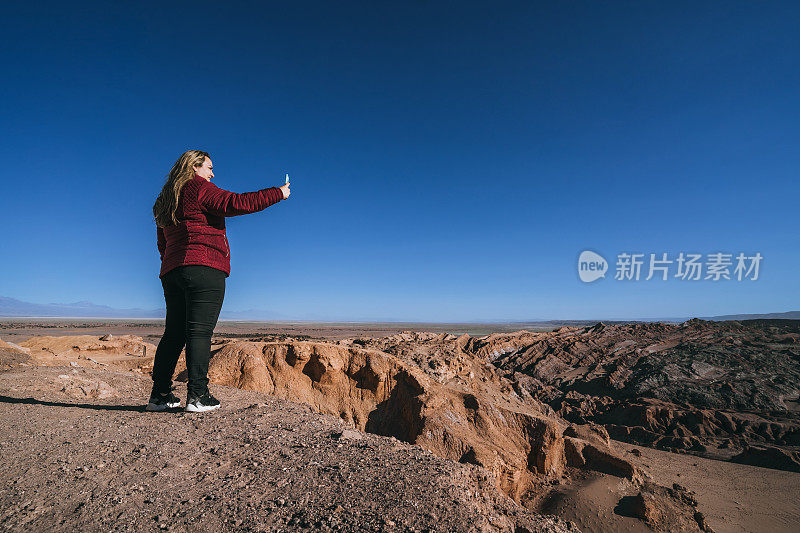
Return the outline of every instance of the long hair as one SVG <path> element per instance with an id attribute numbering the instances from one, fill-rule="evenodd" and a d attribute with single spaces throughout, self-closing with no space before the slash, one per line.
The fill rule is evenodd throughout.
<path id="1" fill-rule="evenodd" d="M 205 158 L 210 158 L 208 153 L 198 150 L 188 150 L 182 154 L 174 164 L 167 177 L 163 187 L 153 206 L 153 213 L 157 226 L 164 227 L 178 224 L 176 214 L 181 188 L 195 176 L 195 168 L 203 165 Z"/>

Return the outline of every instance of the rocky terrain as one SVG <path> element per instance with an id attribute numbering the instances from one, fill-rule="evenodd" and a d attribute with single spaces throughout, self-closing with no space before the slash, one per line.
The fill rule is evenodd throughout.
<path id="1" fill-rule="evenodd" d="M 357 342 L 411 359 L 444 379 L 452 379 L 437 354 L 452 362 L 462 359 L 490 362 L 493 371 L 503 378 L 514 395 L 543 402 L 563 419 L 578 424 L 596 424 L 603 427 L 612 438 L 632 443 L 800 472 L 800 320 L 764 320 L 713 322 L 694 319 L 681 324 L 647 323 L 605 325 L 600 323 L 590 327 L 562 327 L 550 332 L 519 331 L 478 337 L 430 336 L 412 341 L 407 334 Z"/>
<path id="2" fill-rule="evenodd" d="M 639 444 L 800 472 L 800 411 L 797 404 L 800 391 L 800 321 L 760 320 L 737 322 L 708 322 L 694 319 L 678 325 L 660 324 L 599 325 L 582 328 L 565 327 L 545 334 L 520 333 L 494 338 L 481 348 L 503 375 L 514 381 L 516 389 L 544 401 L 565 419 L 578 423 L 592 422 L 603 426 L 613 438 Z"/>
<path id="3" fill-rule="evenodd" d="M 532 531 L 575 531 L 559 519 L 535 515 L 494 490 L 486 473 L 473 465 L 455 463 L 398 440 L 353 430 L 337 418 L 313 413 L 309 407 L 253 392 L 216 387 L 226 408 L 199 416 L 178 412 L 144 413 L 141 398 L 148 396 L 151 382 L 131 373 L 60 367 L 26 367 L 0 373 L 0 408 L 4 422 L 0 434 L 0 528 L 4 531 Z M 79 386 L 100 382 L 100 394 Z"/>
<path id="4" fill-rule="evenodd" d="M 457 476 L 482 503 L 459 504 L 476 510 L 486 520 L 445 523 L 439 520 L 337 522 L 333 529 L 356 530 L 356 522 L 368 530 L 449 530 L 509 531 L 541 528 L 597 530 L 712 530 L 694 490 L 667 481 L 642 462 L 640 450 L 626 449 L 612 439 L 729 459 L 742 463 L 794 470 L 797 464 L 796 435 L 798 328 L 792 321 L 710 323 L 694 320 L 678 325 L 654 323 L 561 328 L 548 332 L 521 331 L 480 336 L 408 331 L 381 337 L 361 336 L 325 340 L 304 336 L 272 335 L 214 339 L 209 376 L 212 383 L 235 398 L 249 390 L 254 404 L 284 405 L 309 406 L 308 412 L 352 430 L 378 448 L 399 446 L 437 458 L 453 472 L 475 472 Z M 147 422 L 130 401 L 132 389 L 145 402 L 155 346 L 134 335 L 74 335 L 58 337 L 40 336 L 0 347 L 6 408 L 73 407 L 100 412 L 96 416 L 132 416 L 142 430 L 125 438 L 132 443 L 143 442 Z M 261 441 L 270 435 L 263 426 L 254 431 L 250 418 L 263 415 L 262 410 L 222 400 L 226 408 L 213 414 L 238 441 L 246 428 L 259 434 L 250 438 Z M 161 516 L 166 527 L 187 527 L 200 522 L 183 519 L 181 502 L 171 502 Z M 288 524 L 288 515 L 274 521 L 248 522 L 249 529 L 268 530 Z M 308 435 L 306 452 L 316 451 L 331 439 Z M 227 485 L 223 473 L 202 483 L 211 492 Z M 246 523 L 240 504 L 226 513 L 230 523 Z M 13 530 L 24 525 L 7 512 L 0 519 Z M 188 425 L 192 415 L 175 414 L 167 424 Z M 208 453 L 195 450 L 196 464 L 209 469 Z M 34 427 L 26 415 L 24 431 L 45 433 L 47 425 Z M 3 448 L 19 448 L 8 432 L 1 436 Z M 19 490 L 15 487 L 0 497 L 4 509 L 9 503 Z M 237 460 L 264 463 L 247 449 Z M 538 513 L 555 514 L 574 522 L 547 521 Z M 185 380 L 185 364 L 181 355 L 177 380 Z M 253 514 L 271 514 L 260 500 Z M 240 488 L 217 492 L 239 499 Z M 316 514 L 302 523 L 311 528 L 321 519 Z M 28 462 L 57 452 L 34 454 L 28 450 Z M 89 398 L 98 404 L 93 408 L 73 402 Z M 384 459 L 385 477 L 398 476 Z M 102 500 L 97 509 L 118 506 L 112 500 Z M 295 414 L 270 417 L 288 424 Z M 188 451 L 192 444 L 185 439 L 176 447 Z M 118 407 L 98 410 L 99 400 Z M 94 454 L 90 460 L 118 465 Z M 49 394 L 73 400 L 42 400 Z M 22 393 L 33 394 L 27 402 L 19 402 Z M 133 491 L 127 481 L 117 491 Z M 416 480 L 398 489 L 404 494 Z M 38 506 L 42 517 L 54 515 Z M 309 475 L 295 470 L 292 477 Z M 201 439 L 214 440 L 209 431 Z M 364 495 L 346 498 L 352 503 Z"/>

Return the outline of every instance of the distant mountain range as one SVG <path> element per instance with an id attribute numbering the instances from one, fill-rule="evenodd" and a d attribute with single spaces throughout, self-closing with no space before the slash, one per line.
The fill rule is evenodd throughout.
<path id="1" fill-rule="evenodd" d="M 49 317 L 72 318 L 146 318 L 163 319 L 166 313 L 165 308 L 150 309 L 132 308 L 115 308 L 86 301 L 70 303 L 56 303 L 40 304 L 27 302 L 12 298 L 0 296 L 0 317 L 21 317 L 42 318 Z M 330 319 L 322 317 L 307 316 L 302 318 L 266 310 L 249 309 L 242 311 L 222 311 L 220 318 L 226 320 L 312 320 L 325 321 Z M 724 315 L 698 318 L 715 321 L 757 319 L 800 319 L 800 311 L 790 311 L 777 313 Z M 490 323 L 495 322 L 529 324 L 593 324 L 599 321 L 628 321 L 624 319 L 599 319 L 595 320 L 546 320 L 512 321 L 485 320 L 480 322 Z M 651 321 L 682 322 L 694 317 L 674 318 L 628 319 L 632 321 Z M 385 318 L 368 320 L 358 317 L 347 321 L 380 322 L 394 322 L 399 320 Z"/>
<path id="2" fill-rule="evenodd" d="M 38 304 L 0 296 L 0 317 L 15 317 L 44 318 L 48 317 L 69 318 L 143 318 L 164 319 L 166 312 L 165 307 L 154 309 L 128 308 L 116 308 L 87 301 L 82 301 L 71 303 L 58 303 Z M 227 311 L 223 310 L 219 318 L 226 320 L 296 320 L 299 318 L 265 310 L 250 309 L 243 311 Z"/>
<path id="3" fill-rule="evenodd" d="M 759 314 L 748 314 L 726 315 L 717 316 L 703 319 L 707 320 L 721 321 L 732 320 L 768 319 L 791 319 L 795 320 L 800 319 L 800 311 L 788 311 L 790 312 Z"/>
<path id="4" fill-rule="evenodd" d="M 87 301 L 82 301 L 71 303 L 59 303 L 37 304 L 0 296 L 0 316 L 7 317 L 69 317 L 82 318 L 86 317 L 99 318 L 165 318 L 165 309 L 150 309 L 130 308 L 124 309 L 114 308 L 104 305 L 100 305 Z"/>
<path id="5" fill-rule="evenodd" d="M 747 320 L 760 319 L 787 319 L 800 320 L 800 311 L 790 311 L 789 312 L 758 314 L 740 314 L 709 316 L 664 317 L 628 319 L 624 318 L 601 318 L 590 320 L 553 320 L 529 321 L 523 323 L 540 324 L 577 325 L 595 324 L 599 322 L 665 322 L 680 323 L 695 318 L 711 321 Z"/>

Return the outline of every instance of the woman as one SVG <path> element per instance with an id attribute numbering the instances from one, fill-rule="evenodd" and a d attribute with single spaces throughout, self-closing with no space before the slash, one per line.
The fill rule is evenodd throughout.
<path id="1" fill-rule="evenodd" d="M 207 375 L 210 356 L 211 339 L 222 305 L 225 289 L 225 279 L 230 275 L 230 256 L 225 227 L 225 217 L 257 212 L 290 196 L 289 184 L 238 194 L 218 188 L 210 181 L 214 177 L 212 160 L 207 152 L 191 149 L 182 154 L 172 167 L 165 184 L 153 207 L 157 228 L 157 244 L 162 263 L 160 273 L 166 304 L 165 332 L 157 348 L 152 376 L 153 386 L 146 410 L 159 411 L 180 406 L 180 401 L 172 392 L 172 379 L 180 352 L 185 347 L 188 382 L 186 412 L 201 412 L 219 408 L 221 403 L 209 392 Z"/>

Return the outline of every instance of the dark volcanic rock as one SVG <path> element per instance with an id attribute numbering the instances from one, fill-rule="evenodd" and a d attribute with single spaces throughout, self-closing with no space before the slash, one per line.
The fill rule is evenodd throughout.
<path id="1" fill-rule="evenodd" d="M 552 332 L 538 333 L 522 332 L 484 337 L 469 343 L 476 353 L 486 354 L 507 378 L 513 380 L 519 394 L 528 394 L 548 404 L 567 420 L 583 424 L 591 422 L 604 425 L 613 439 L 719 457 L 720 449 L 736 451 L 756 442 L 786 449 L 789 458 L 800 444 L 800 320 L 765 320 L 714 322 L 693 319 L 681 324 L 647 323 L 623 324 L 600 324 L 590 327 L 564 327 Z M 772 461 L 779 468 L 790 466 L 792 461 Z"/>

